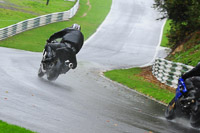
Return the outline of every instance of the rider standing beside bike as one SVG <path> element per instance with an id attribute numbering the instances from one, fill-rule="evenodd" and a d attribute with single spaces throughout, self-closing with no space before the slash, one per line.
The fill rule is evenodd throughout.
<path id="1" fill-rule="evenodd" d="M 82 33 L 81 32 L 81 26 L 77 24 L 74 24 L 70 27 L 69 27 L 57 32 L 50 36 L 51 37 L 47 40 L 47 44 L 45 46 L 45 51 L 47 51 L 47 53 L 46 58 L 42 61 L 45 62 L 55 60 L 53 59 L 57 57 L 53 57 L 52 50 L 55 51 L 59 50 L 61 48 L 65 47 L 67 51 L 68 54 L 66 55 L 68 58 L 69 63 L 72 63 L 72 69 L 75 69 L 77 66 L 76 54 L 80 51 L 84 42 L 84 37 Z M 58 38 L 62 38 L 61 39 L 60 43 L 50 43 L 53 41 Z"/>

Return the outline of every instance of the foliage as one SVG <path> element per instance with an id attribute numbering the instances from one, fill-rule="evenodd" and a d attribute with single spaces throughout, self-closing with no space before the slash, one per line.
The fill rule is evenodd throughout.
<path id="1" fill-rule="evenodd" d="M 169 31 L 171 27 L 170 26 L 170 22 L 172 22 L 168 19 L 165 24 L 164 28 L 163 33 L 161 44 L 162 47 L 170 47 L 168 46 L 169 42 L 168 44 L 169 40 L 168 39 Z"/>
<path id="2" fill-rule="evenodd" d="M 199 59 L 200 55 L 200 31 L 198 31 L 193 33 L 192 33 L 189 37 L 185 39 L 187 41 L 185 41 L 179 46 L 180 48 L 180 50 L 173 53 L 166 58 L 169 60 L 171 60 L 175 62 L 179 62 L 183 63 L 187 65 L 196 66 L 200 61 L 200 57 Z"/>
<path id="3" fill-rule="evenodd" d="M 171 27 L 169 37 L 168 35 L 169 41 L 169 43 L 172 48 L 176 48 L 184 39 L 187 36 L 193 32 L 199 30 L 200 28 L 200 1 L 198 0 L 153 0 L 155 1 L 154 8 L 161 12 L 162 13 L 162 17 L 160 19 L 168 18 L 168 19 L 172 20 L 170 24 Z"/>

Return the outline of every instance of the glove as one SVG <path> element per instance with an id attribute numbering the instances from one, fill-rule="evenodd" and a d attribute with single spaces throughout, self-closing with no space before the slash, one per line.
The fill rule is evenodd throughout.
<path id="1" fill-rule="evenodd" d="M 48 43 L 52 42 L 48 39 L 48 40 L 45 41 Z"/>

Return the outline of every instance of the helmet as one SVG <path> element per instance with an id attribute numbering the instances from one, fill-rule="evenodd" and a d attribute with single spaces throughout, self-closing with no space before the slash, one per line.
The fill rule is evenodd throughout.
<path id="1" fill-rule="evenodd" d="M 80 31 L 81 30 L 81 26 L 80 25 L 75 23 L 75 25 L 74 23 L 71 27 L 74 29 L 76 29 Z"/>

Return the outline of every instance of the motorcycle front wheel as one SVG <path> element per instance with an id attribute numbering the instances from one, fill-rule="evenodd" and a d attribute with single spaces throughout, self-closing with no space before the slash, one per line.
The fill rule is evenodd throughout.
<path id="1" fill-rule="evenodd" d="M 59 75 L 61 70 L 60 71 L 61 67 L 61 64 L 63 64 L 59 61 L 61 60 L 58 60 L 55 65 L 55 66 L 52 67 L 51 70 L 50 70 L 46 73 L 47 75 L 47 79 L 50 81 L 56 80 L 57 79 Z"/>
<path id="2" fill-rule="evenodd" d="M 175 105 L 176 107 L 175 96 L 168 105 L 165 111 L 165 118 L 169 120 L 171 120 L 175 118 Z"/>
<path id="3" fill-rule="evenodd" d="M 190 118 L 190 123 L 192 127 L 199 128 L 200 126 L 200 110 L 198 107 L 197 111 L 191 113 Z"/>
<path id="4" fill-rule="evenodd" d="M 55 71 L 51 71 L 47 73 L 47 78 L 49 81 L 53 81 L 57 79 L 59 75 L 59 73 Z"/>
<path id="5" fill-rule="evenodd" d="M 41 65 L 38 71 L 38 77 L 43 77 L 45 73 L 42 72 L 42 70 Z"/>

